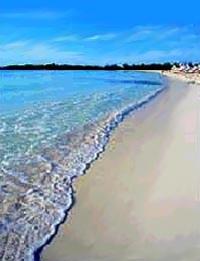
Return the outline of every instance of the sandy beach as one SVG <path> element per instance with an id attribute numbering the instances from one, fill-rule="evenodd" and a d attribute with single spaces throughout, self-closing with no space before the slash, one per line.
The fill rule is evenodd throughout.
<path id="1" fill-rule="evenodd" d="M 169 88 L 153 101 L 134 115 L 129 117 L 115 130 L 105 151 L 92 165 L 85 175 L 78 179 L 75 184 L 77 201 L 66 223 L 60 226 L 58 233 L 50 245 L 45 247 L 42 253 L 41 261 L 140 261 L 199 261 L 200 257 L 200 140 L 200 104 L 199 99 L 200 89 L 195 85 L 171 79 Z"/>
<path id="2" fill-rule="evenodd" d="M 177 72 L 172 70 L 170 71 L 165 71 L 164 74 L 172 78 L 173 78 L 185 81 L 188 83 L 192 83 L 195 84 L 200 85 L 200 73 L 193 73 Z"/>

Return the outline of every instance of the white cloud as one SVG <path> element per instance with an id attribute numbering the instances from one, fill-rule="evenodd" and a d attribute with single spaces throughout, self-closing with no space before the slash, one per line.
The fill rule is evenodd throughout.
<path id="1" fill-rule="evenodd" d="M 71 42 L 79 40 L 79 36 L 74 34 L 70 35 L 69 35 L 57 37 L 52 40 L 55 42 Z"/>
<path id="2" fill-rule="evenodd" d="M 88 42 L 107 41 L 113 40 L 113 39 L 117 37 L 117 34 L 112 33 L 109 33 L 105 34 L 99 34 L 88 36 L 83 36 L 75 34 L 72 34 L 55 37 L 55 38 L 51 40 L 54 42 L 75 42 L 79 41 L 79 42 L 83 41 Z"/>
<path id="3" fill-rule="evenodd" d="M 84 57 L 82 53 L 63 49 L 62 50 L 52 45 L 44 43 L 38 43 L 32 44 L 34 43 L 24 41 L 24 45 L 23 42 L 13 42 L 2 45 L 0 45 L 0 51 L 1 63 L 3 64 L 20 63 L 18 64 L 25 63 L 49 63 L 53 62 L 60 63 L 78 63 L 83 62 Z"/>
<path id="4" fill-rule="evenodd" d="M 184 30 L 184 28 L 175 27 L 165 26 L 136 26 L 128 36 L 127 36 L 125 41 L 128 42 L 146 41 L 150 40 L 154 40 L 154 41 L 166 39 L 173 36 L 178 34 Z"/>
<path id="5" fill-rule="evenodd" d="M 59 62 L 60 61 L 64 61 L 78 59 L 81 57 L 81 53 L 77 52 L 61 50 L 55 47 L 45 44 L 37 44 L 25 52 L 27 55 L 28 56 L 33 59 L 35 58 L 33 57 L 37 57 L 36 60 L 38 59 L 43 60 L 47 59 L 52 60 Z"/>
<path id="6" fill-rule="evenodd" d="M 200 60 L 200 54 L 198 50 L 197 49 L 185 48 L 177 48 L 164 50 L 160 49 L 152 49 L 154 48 L 150 49 L 151 50 L 141 52 L 137 51 L 130 52 L 128 55 L 122 55 L 118 56 L 118 62 L 125 63 L 123 62 L 130 63 L 149 63 L 164 62 L 183 61 L 181 62 L 188 61 L 192 61 L 196 62 Z M 116 55 L 112 54 L 110 58 L 110 62 L 116 62 Z"/>
<path id="7" fill-rule="evenodd" d="M 90 36 L 87 37 L 82 40 L 90 42 L 97 41 L 108 41 L 113 39 L 117 37 L 117 35 L 113 33 L 108 33 L 106 34 L 98 34 Z"/>
<path id="8" fill-rule="evenodd" d="M 17 40 L 5 43 L 5 39 L 9 40 L 9 36 L 1 36 L 4 44 L 0 44 L 0 52 L 1 64 L 22 63 L 47 63 L 51 62 L 62 63 L 98 63 L 100 64 L 107 63 L 126 62 L 131 63 L 154 62 L 160 62 L 177 60 L 182 61 L 195 61 L 200 60 L 199 46 L 200 42 L 200 36 L 197 30 L 196 31 L 189 27 L 143 26 L 139 26 L 125 32 L 98 34 L 85 36 L 82 34 L 71 34 L 61 35 L 44 42 L 29 39 L 27 40 Z M 107 41 L 112 44 L 115 39 L 115 48 L 110 48 L 111 45 L 107 46 Z M 96 47 L 95 42 L 99 42 L 101 43 L 100 47 Z M 85 45 L 90 42 L 89 46 Z M 80 46 L 76 44 L 80 42 Z"/>
<path id="9" fill-rule="evenodd" d="M 11 49 L 12 51 L 12 49 L 24 47 L 28 45 L 29 43 L 28 39 L 27 41 L 18 41 L 10 42 L 1 46 L 0 45 L 0 49 L 4 49 L 5 51 Z"/>
<path id="10" fill-rule="evenodd" d="M 133 59 L 139 63 L 146 62 L 156 62 L 167 61 L 175 59 L 180 56 L 183 55 L 182 51 L 179 49 L 165 50 L 154 49 L 141 53 L 137 54 L 133 54 Z"/>
<path id="11" fill-rule="evenodd" d="M 139 31 L 134 33 L 130 36 L 127 37 L 126 42 L 132 42 L 144 40 L 148 38 L 150 35 L 151 37 L 152 31 L 145 29 L 147 30 Z"/>

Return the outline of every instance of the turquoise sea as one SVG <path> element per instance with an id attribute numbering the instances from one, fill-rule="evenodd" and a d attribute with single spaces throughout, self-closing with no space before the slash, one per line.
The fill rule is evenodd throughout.
<path id="1" fill-rule="evenodd" d="M 128 114 L 133 112 L 142 105 L 150 100 L 163 90 L 166 84 L 165 80 L 160 74 L 154 73 L 123 71 L 0 71 L 0 203 L 0 260 L 33 260 L 33 253 L 47 241 L 55 232 L 55 227 L 61 223 L 72 204 L 73 193 L 72 184 L 74 178 L 82 175 L 90 163 L 97 158 L 98 154 L 103 151 L 108 141 L 111 132 Z"/>

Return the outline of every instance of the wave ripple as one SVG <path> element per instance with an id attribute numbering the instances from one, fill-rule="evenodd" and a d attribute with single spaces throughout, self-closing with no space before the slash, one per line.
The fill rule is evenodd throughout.
<path id="1" fill-rule="evenodd" d="M 2 164 L 0 171 L 0 260 L 5 261 L 12 261 L 33 260 L 35 251 L 45 244 L 56 232 L 56 226 L 62 222 L 73 203 L 73 179 L 83 174 L 90 163 L 98 157 L 99 153 L 103 152 L 104 148 L 108 141 L 111 131 L 131 112 L 139 108 L 153 98 L 163 90 L 163 87 L 156 90 L 136 103 L 130 105 L 115 113 L 110 114 L 106 119 L 90 124 L 85 125 L 78 130 L 67 133 L 57 138 L 53 146 L 45 146 L 41 148 L 40 153 L 34 153 L 31 155 L 16 157 L 10 165 Z"/>

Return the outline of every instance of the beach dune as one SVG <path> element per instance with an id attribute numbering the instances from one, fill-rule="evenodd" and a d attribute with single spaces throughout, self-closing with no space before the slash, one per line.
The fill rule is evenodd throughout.
<path id="1" fill-rule="evenodd" d="M 170 80 L 170 87 L 157 98 L 137 113 L 129 117 L 115 130 L 105 151 L 87 172 L 85 176 L 79 178 L 75 184 L 77 201 L 64 225 L 60 226 L 59 232 L 49 246 L 44 249 L 41 257 L 42 261 L 157 261 L 199 261 L 200 257 L 200 144 L 199 140 L 200 134 L 200 105 L 199 98 L 200 90 L 194 85 L 189 85 L 183 82 L 175 80 Z"/>

